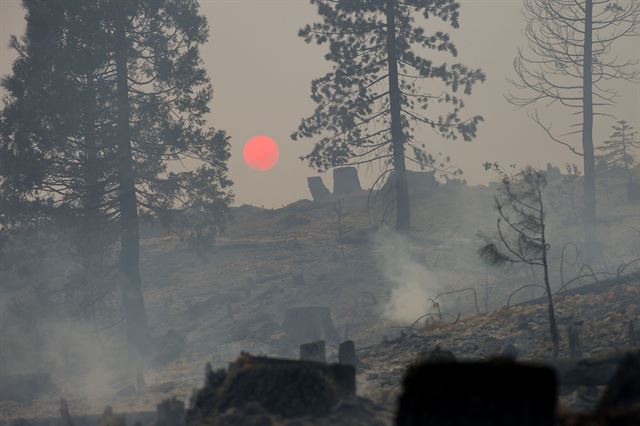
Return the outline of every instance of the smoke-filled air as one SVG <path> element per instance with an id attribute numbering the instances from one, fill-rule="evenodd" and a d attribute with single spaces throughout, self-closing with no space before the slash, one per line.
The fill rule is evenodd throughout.
<path id="1" fill-rule="evenodd" d="M 0 13 L 0 426 L 637 426 L 640 418 L 640 0 L 1 0 Z"/>

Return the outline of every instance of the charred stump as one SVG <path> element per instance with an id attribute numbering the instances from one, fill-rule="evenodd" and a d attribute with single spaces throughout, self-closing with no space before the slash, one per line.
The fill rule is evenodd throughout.
<path id="1" fill-rule="evenodd" d="M 328 199 L 331 197 L 331 193 L 325 185 L 320 176 L 307 177 L 308 187 L 314 201 L 323 201 Z"/>
<path id="2" fill-rule="evenodd" d="M 339 349 L 338 358 L 340 364 L 354 366 L 352 367 L 357 368 L 358 361 L 355 348 L 355 344 L 353 340 L 348 340 L 340 344 Z"/>
<path id="3" fill-rule="evenodd" d="M 282 329 L 287 335 L 291 343 L 296 346 L 310 342 L 323 340 L 336 344 L 340 341 L 339 336 L 332 321 L 330 311 L 328 307 L 316 306 L 291 307 L 285 311 L 284 319 Z"/>
<path id="4" fill-rule="evenodd" d="M 359 179 L 357 169 L 354 167 L 341 167 L 333 169 L 333 175 L 334 183 L 333 192 L 334 196 L 338 196 L 358 192 L 362 190 Z"/>

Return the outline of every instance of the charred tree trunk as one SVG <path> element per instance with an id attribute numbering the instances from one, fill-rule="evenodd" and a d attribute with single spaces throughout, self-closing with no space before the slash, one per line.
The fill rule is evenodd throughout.
<path id="1" fill-rule="evenodd" d="M 584 169 L 584 227 L 586 252 L 588 261 L 592 261 L 596 253 L 597 247 L 596 202 L 595 161 L 593 139 L 593 71 L 592 67 L 593 55 L 593 0 L 585 0 L 585 28 L 583 54 L 583 125 L 582 138 Z"/>
<path id="2" fill-rule="evenodd" d="M 550 332 L 553 350 L 553 357 L 554 359 L 558 358 L 560 339 L 556 319 L 552 293 L 549 276 L 548 253 L 548 245 L 546 239 L 545 214 L 542 199 L 542 194 L 539 188 L 538 189 L 539 210 L 541 229 L 542 261 L 543 267 L 545 288 L 547 294 L 548 312 Z"/>
<path id="3" fill-rule="evenodd" d="M 115 54 L 117 79 L 117 164 L 121 228 L 121 242 L 120 265 L 123 279 L 122 300 L 126 323 L 126 334 L 129 354 L 135 362 L 141 360 L 147 350 L 149 341 L 149 335 L 143 297 L 139 267 L 139 228 L 132 153 L 130 138 L 130 113 L 128 81 L 128 45 L 126 31 L 127 16 L 124 3 L 118 12 L 116 23 L 116 50 Z"/>
<path id="4" fill-rule="evenodd" d="M 391 121 L 391 129 L 393 153 L 394 178 L 396 205 L 396 230 L 401 231 L 408 230 L 410 226 L 410 205 L 405 162 L 404 134 L 402 129 L 401 108 L 400 92 L 398 76 L 398 69 L 396 49 L 396 35 L 395 0 L 387 0 L 386 5 L 387 46 L 389 93 Z"/>

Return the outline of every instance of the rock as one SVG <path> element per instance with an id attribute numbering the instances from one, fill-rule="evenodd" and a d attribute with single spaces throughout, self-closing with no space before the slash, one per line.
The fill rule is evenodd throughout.
<path id="1" fill-rule="evenodd" d="M 313 199 L 313 201 L 323 201 L 328 199 L 331 197 L 331 193 L 324 184 L 320 176 L 307 177 L 308 186 Z"/>
<path id="2" fill-rule="evenodd" d="M 334 168 L 333 171 L 334 186 L 333 195 L 338 196 L 358 192 L 362 190 L 359 179 L 357 169 L 354 167 L 341 167 L 339 168 Z"/>

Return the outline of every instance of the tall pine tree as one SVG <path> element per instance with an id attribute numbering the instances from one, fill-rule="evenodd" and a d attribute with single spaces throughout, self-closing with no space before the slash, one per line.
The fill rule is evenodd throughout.
<path id="1" fill-rule="evenodd" d="M 28 0 L 24 2 L 28 18 L 27 32 L 23 40 L 14 44 L 19 54 L 12 75 L 4 83 L 10 95 L 3 111 L 1 149 L 4 155 L 0 163 L 2 192 L 23 203 L 14 204 L 48 207 L 37 209 L 40 215 L 67 214 L 62 208 L 74 203 L 84 207 L 78 210 L 88 223 L 92 211 L 120 227 L 120 270 L 122 274 L 122 302 L 125 318 L 128 347 L 133 357 L 138 359 L 149 350 L 149 337 L 139 267 L 139 216 L 179 217 L 178 224 L 189 223 L 190 236 L 201 246 L 209 244 L 224 225 L 226 210 L 232 199 L 226 164 L 229 157 L 229 142 L 225 133 L 208 127 L 205 119 L 212 96 L 212 88 L 199 56 L 199 48 L 208 38 L 207 22 L 198 12 L 198 2 L 194 0 L 106 0 L 97 2 Z M 46 26 L 46 34 L 38 34 Z M 59 173 L 62 164 L 66 173 Z"/>
<path id="2" fill-rule="evenodd" d="M 459 4 L 454 0 L 310 0 L 317 8 L 322 21 L 305 27 L 299 33 L 307 43 L 328 44 L 328 52 L 324 57 L 333 63 L 333 70 L 312 82 L 311 97 L 318 104 L 312 116 L 303 120 L 292 138 L 317 138 L 315 148 L 305 157 L 313 167 L 322 170 L 341 165 L 356 165 L 381 160 L 387 168 L 385 172 L 393 170 L 396 207 L 396 229 L 407 230 L 410 226 L 410 211 L 406 172 L 406 161 L 413 162 L 422 168 L 436 167 L 436 161 L 424 143 L 416 142 L 414 125 L 418 124 L 430 126 L 440 136 L 450 139 L 461 138 L 468 142 L 475 137 L 480 115 L 462 119 L 461 110 L 465 106 L 460 94 L 470 94 L 475 83 L 486 79 L 482 71 L 459 64 L 436 63 L 434 59 L 423 56 L 428 51 L 457 56 L 457 51 L 448 34 L 438 31 L 429 35 L 415 20 L 437 18 L 455 28 L 459 28 Z M 431 93 L 425 89 L 425 83 L 438 80 L 443 88 Z"/>

